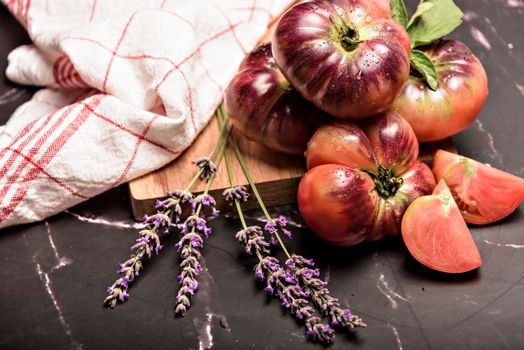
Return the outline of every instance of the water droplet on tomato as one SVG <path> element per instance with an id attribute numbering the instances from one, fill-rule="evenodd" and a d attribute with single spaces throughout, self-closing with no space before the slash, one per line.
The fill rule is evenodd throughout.
<path id="1" fill-rule="evenodd" d="M 467 61 L 469 61 L 469 57 L 468 56 L 464 56 L 464 60 Z"/>
<path id="2" fill-rule="evenodd" d="M 358 73 L 356 75 L 356 80 L 361 80 L 362 76 L 362 71 L 358 71 Z"/>
<path id="3" fill-rule="evenodd" d="M 392 28 L 389 24 L 386 28 L 387 31 L 391 31 L 392 29 Z"/>
<path id="4" fill-rule="evenodd" d="M 365 21 L 369 23 L 370 21 L 371 23 L 371 17 L 370 16 L 366 16 L 365 19 Z"/>

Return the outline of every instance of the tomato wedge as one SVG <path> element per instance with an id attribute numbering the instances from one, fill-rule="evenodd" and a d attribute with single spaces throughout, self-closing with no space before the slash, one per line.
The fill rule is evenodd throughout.
<path id="1" fill-rule="evenodd" d="M 440 181 L 434 190 L 432 195 L 420 197 L 411 203 L 404 215 L 401 227 L 403 239 L 409 251 L 416 260 L 428 267 L 435 270 L 448 273 L 463 273 L 477 268 L 482 265 L 481 257 L 469 230 L 449 189 L 444 181 Z"/>
<path id="2" fill-rule="evenodd" d="M 434 157 L 433 172 L 437 180 L 443 179 L 449 187 L 459 207 L 466 222 L 474 224 L 488 224 L 498 221 L 512 213 L 524 200 L 524 179 L 463 156 L 439 150 Z"/>

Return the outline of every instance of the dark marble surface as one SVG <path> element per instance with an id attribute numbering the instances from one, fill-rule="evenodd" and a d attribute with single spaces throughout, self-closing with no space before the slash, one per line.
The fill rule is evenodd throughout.
<path id="1" fill-rule="evenodd" d="M 202 274 L 200 291 L 194 299 L 194 306 L 184 319 L 175 319 L 173 307 L 178 269 L 173 237 L 168 238 L 166 249 L 147 264 L 144 272 L 132 288 L 130 301 L 114 310 L 102 308 L 106 287 L 115 279 L 118 262 L 126 257 L 135 235 L 126 186 L 108 192 L 40 223 L 3 229 L 0 234 L 0 348 L 68 349 L 144 348 L 243 349 L 320 348 L 305 341 L 302 328 L 283 312 L 276 300 L 268 298 L 254 280 L 252 270 L 253 260 L 245 257 L 233 237 L 239 224 L 233 217 L 212 221 L 214 231 L 204 250 L 206 268 Z M 295 206 L 272 209 L 276 213 L 285 212 L 295 221 L 293 249 L 317 260 L 333 294 L 367 322 L 369 327 L 349 335 L 339 334 L 331 348 L 394 349 L 523 349 L 524 342 L 524 216 L 522 207 L 502 222 L 484 227 L 470 227 L 485 263 L 478 271 L 460 276 L 449 276 L 429 271 L 411 259 L 399 238 L 349 249 L 335 249 L 319 241 L 302 225 Z M 522 0 L 457 0 L 466 13 L 466 21 L 453 36 L 467 43 L 485 65 L 490 81 L 490 97 L 478 121 L 453 139 L 462 153 L 524 177 L 524 119 L 524 4 Z M 8 51 L 29 40 L 4 8 L 0 6 L 0 71 L 4 72 Z M 16 106 L 28 99 L 35 90 L 13 85 L 2 78 L 0 82 L 0 122 L 5 122 Z M 253 220 L 260 213 L 252 212 Z"/>

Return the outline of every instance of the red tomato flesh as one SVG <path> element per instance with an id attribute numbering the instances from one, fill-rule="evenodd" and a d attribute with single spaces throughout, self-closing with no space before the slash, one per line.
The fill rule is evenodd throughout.
<path id="1" fill-rule="evenodd" d="M 403 239 L 409 251 L 416 260 L 429 268 L 446 273 L 463 273 L 477 268 L 482 265 L 482 260 L 471 234 L 449 189 L 444 181 L 440 181 L 432 195 L 420 197 L 411 203 L 404 215 L 401 227 Z"/>
<path id="2" fill-rule="evenodd" d="M 443 179 L 449 187 L 457 203 L 466 222 L 476 224 L 487 224 L 495 222 L 511 214 L 524 200 L 524 179 L 463 156 L 440 150 L 435 154 L 433 172 L 437 180 Z"/>

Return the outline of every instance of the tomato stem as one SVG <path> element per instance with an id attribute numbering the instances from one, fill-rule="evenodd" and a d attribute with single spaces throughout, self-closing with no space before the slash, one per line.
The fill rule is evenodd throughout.
<path id="1" fill-rule="evenodd" d="M 351 52 L 357 48 L 359 44 L 364 42 L 360 40 L 358 31 L 354 28 L 346 23 L 343 19 L 339 18 L 333 18 L 332 16 L 331 21 L 334 27 L 333 39 L 339 42 L 341 47 L 347 52 Z"/>
<path id="2" fill-rule="evenodd" d="M 376 173 L 372 171 L 366 170 L 362 170 L 371 176 L 375 183 L 375 189 L 382 197 L 387 198 L 394 195 L 399 189 L 403 183 L 403 179 L 399 177 L 395 177 L 393 171 L 384 167 L 380 164 Z"/>

